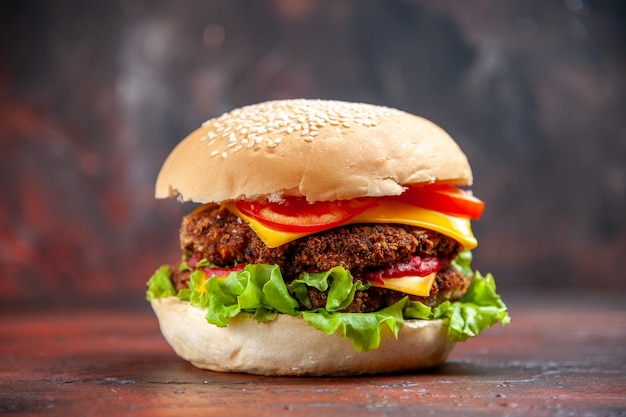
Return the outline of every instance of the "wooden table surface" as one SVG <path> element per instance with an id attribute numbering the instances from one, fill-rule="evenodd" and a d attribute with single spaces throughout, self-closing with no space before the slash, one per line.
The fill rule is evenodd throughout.
<path id="1" fill-rule="evenodd" d="M 156 320 L 149 309 L 72 309 L 56 311 L 14 310 L 0 312 L 0 412 L 21 415 L 135 415 L 308 416 L 503 415 L 526 416 L 626 416 L 626 304 L 620 301 L 604 302 L 602 298 L 591 300 L 580 298 L 561 301 L 509 302 L 513 321 L 508 327 L 494 327 L 475 339 L 458 345 L 445 365 L 424 373 L 341 378 L 273 377 L 216 373 L 197 369 L 175 356 L 160 334 Z"/>

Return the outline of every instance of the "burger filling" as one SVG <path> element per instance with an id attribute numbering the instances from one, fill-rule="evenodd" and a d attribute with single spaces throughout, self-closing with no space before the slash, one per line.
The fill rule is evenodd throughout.
<path id="1" fill-rule="evenodd" d="M 412 226 L 388 224 L 358 224 L 339 227 L 307 236 L 274 248 L 267 247 L 245 222 L 229 211 L 216 205 L 207 205 L 184 217 L 180 231 L 181 245 L 187 265 L 195 266 L 200 260 L 206 259 L 212 267 L 222 268 L 225 273 L 237 265 L 256 264 L 270 264 L 279 266 L 284 282 L 289 284 L 306 272 L 323 272 L 339 265 L 349 271 L 354 280 L 374 284 L 381 283 L 383 277 L 390 275 L 410 275 L 423 276 L 436 274 L 427 295 L 419 296 L 377 286 L 355 292 L 353 301 L 341 311 L 348 312 L 373 312 L 392 305 L 408 295 L 411 300 L 433 307 L 447 300 L 456 301 L 462 297 L 471 281 L 450 263 L 462 250 L 461 245 L 451 238 L 430 230 Z M 327 300 L 327 291 L 321 291 L 313 287 L 308 287 L 309 304 L 300 305 L 300 309 L 315 309 L 325 307 Z M 171 278 L 176 289 L 180 290 L 188 287 L 190 273 L 195 268 L 181 268 L 180 264 L 173 268 Z"/>

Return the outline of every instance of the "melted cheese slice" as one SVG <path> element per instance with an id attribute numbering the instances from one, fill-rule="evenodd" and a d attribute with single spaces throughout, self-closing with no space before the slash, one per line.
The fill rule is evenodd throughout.
<path id="1" fill-rule="evenodd" d="M 436 277 L 437 273 L 435 272 L 424 277 L 412 276 L 397 278 L 382 278 L 383 283 L 369 281 L 372 286 L 394 290 L 413 295 L 426 297 L 430 295 L 430 291 Z"/>
<path id="2" fill-rule="evenodd" d="M 477 241 L 473 234 L 470 223 L 468 218 L 449 215 L 400 202 L 382 199 L 378 205 L 368 209 L 351 219 L 345 224 L 368 223 L 386 223 L 401 224 L 421 227 L 432 230 L 452 238 L 460 243 L 466 249 L 474 249 L 477 245 Z M 233 202 L 223 203 L 226 208 L 248 223 L 263 242 L 270 248 L 274 248 L 310 234 L 311 233 L 294 233 L 275 230 L 240 212 Z"/>

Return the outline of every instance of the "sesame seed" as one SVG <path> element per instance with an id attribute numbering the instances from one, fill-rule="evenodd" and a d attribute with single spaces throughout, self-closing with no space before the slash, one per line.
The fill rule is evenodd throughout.
<path id="1" fill-rule="evenodd" d="M 198 139 L 215 149 L 210 151 L 210 156 L 220 155 L 225 158 L 238 151 L 254 148 L 258 144 L 265 142 L 269 148 L 276 148 L 279 144 L 289 140 L 296 140 L 292 133 L 297 132 L 304 142 L 313 142 L 316 136 L 323 136 L 324 130 L 331 126 L 335 129 L 350 129 L 357 127 L 367 128 L 377 126 L 383 118 L 401 112 L 394 109 L 366 104 L 335 101 L 297 99 L 272 101 L 240 108 L 221 115 L 202 124 L 207 131 Z"/>

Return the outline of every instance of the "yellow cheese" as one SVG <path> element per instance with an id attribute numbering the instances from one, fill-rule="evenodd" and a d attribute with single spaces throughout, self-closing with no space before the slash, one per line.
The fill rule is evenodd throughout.
<path id="1" fill-rule="evenodd" d="M 378 205 L 368 209 L 351 219 L 345 224 L 368 223 L 391 223 L 417 226 L 436 231 L 452 238 L 459 242 L 466 249 L 474 249 L 477 245 L 477 241 L 473 234 L 470 223 L 468 218 L 449 215 L 408 204 L 391 200 L 381 199 Z M 260 238 L 268 247 L 273 248 L 308 235 L 310 233 L 294 233 L 275 230 L 240 212 L 233 203 L 225 203 L 225 207 L 248 223 Z"/>
<path id="2" fill-rule="evenodd" d="M 454 239 L 463 245 L 465 249 L 474 249 L 477 245 L 477 241 L 472 232 L 470 221 L 468 218 L 444 214 L 439 212 L 418 207 L 413 205 L 390 200 L 380 200 L 380 204 L 367 210 L 352 219 L 347 223 L 394 223 L 421 227 L 439 232 Z"/>
<path id="3" fill-rule="evenodd" d="M 196 289 L 197 292 L 202 293 L 207 293 L 207 289 L 206 289 L 205 285 L 207 281 L 207 274 L 205 271 L 202 271 L 202 277 L 199 284 Z M 226 279 L 229 275 L 226 275 L 222 276 L 217 276 L 218 280 L 222 280 Z M 208 277 L 208 278 L 212 278 L 213 277 Z"/>
<path id="4" fill-rule="evenodd" d="M 428 296 L 429 294 L 437 273 L 435 272 L 424 277 L 412 276 L 397 278 L 382 278 L 383 283 L 374 282 L 370 282 L 372 286 L 394 290 L 413 295 L 420 296 Z"/>
<path id="5" fill-rule="evenodd" d="M 202 277 L 198 286 L 196 289 L 197 292 L 202 293 L 206 293 L 207 291 L 205 285 L 207 279 L 206 276 L 206 272 L 204 271 L 202 271 Z"/>

